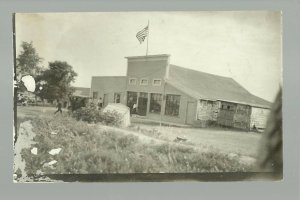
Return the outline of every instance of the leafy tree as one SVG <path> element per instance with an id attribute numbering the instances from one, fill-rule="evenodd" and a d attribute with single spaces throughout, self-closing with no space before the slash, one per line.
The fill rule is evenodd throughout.
<path id="1" fill-rule="evenodd" d="M 21 80 L 22 76 L 30 75 L 34 78 L 35 78 L 39 75 L 40 75 L 42 68 L 40 65 L 43 59 L 40 57 L 33 46 L 32 42 L 22 42 L 21 47 L 22 49 L 16 59 L 16 77 L 15 77 L 17 89 L 18 92 L 22 92 L 26 91 L 26 88 Z"/>
<path id="2" fill-rule="evenodd" d="M 22 76 L 29 75 L 33 76 L 34 78 L 40 74 L 42 67 L 41 69 L 40 65 L 43 59 L 40 57 L 33 46 L 32 42 L 28 43 L 29 42 L 22 42 L 21 46 L 22 50 L 21 49 L 20 53 L 16 59 L 16 73 L 18 78 L 18 82 Z"/>
<path id="3" fill-rule="evenodd" d="M 37 77 L 37 89 L 38 87 L 37 95 L 41 97 L 43 99 L 47 99 L 51 101 L 58 99 L 65 99 L 74 92 L 71 86 L 71 82 L 74 82 L 77 75 L 77 74 L 73 69 L 73 67 L 66 62 L 58 61 L 54 61 L 56 62 L 49 62 L 49 68 L 43 71 L 40 76 Z M 40 89 L 39 91 L 40 87 L 42 87 L 41 90 Z"/>

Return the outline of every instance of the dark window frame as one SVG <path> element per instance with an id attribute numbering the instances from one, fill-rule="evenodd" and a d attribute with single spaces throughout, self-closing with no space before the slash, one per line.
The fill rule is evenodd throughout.
<path id="1" fill-rule="evenodd" d="M 162 84 L 162 80 L 158 78 L 154 78 L 152 82 L 152 85 L 155 86 L 161 86 Z M 155 84 L 155 81 L 159 81 L 159 84 Z"/>
<path id="2" fill-rule="evenodd" d="M 163 101 L 162 94 L 158 93 L 150 93 L 150 102 L 149 113 L 151 113 L 160 114 L 162 110 L 162 103 Z"/>
<path id="3" fill-rule="evenodd" d="M 140 81 L 140 85 L 148 85 L 149 81 L 147 78 L 142 78 Z M 146 81 L 146 83 L 143 83 L 143 81 Z"/>
<path id="4" fill-rule="evenodd" d="M 129 85 L 137 85 L 137 78 L 129 78 Z M 134 80 L 134 83 L 131 83 L 131 80 Z"/>
<path id="5" fill-rule="evenodd" d="M 181 95 L 167 94 L 166 97 L 165 111 L 165 115 L 170 116 L 177 117 L 179 116 L 179 112 L 180 106 Z"/>
<path id="6" fill-rule="evenodd" d="M 114 103 L 120 103 L 121 101 L 121 93 L 119 92 L 115 92 L 114 95 Z M 119 98 L 118 101 L 119 99 L 119 102 L 115 101 L 118 100 L 116 98 L 118 94 Z"/>

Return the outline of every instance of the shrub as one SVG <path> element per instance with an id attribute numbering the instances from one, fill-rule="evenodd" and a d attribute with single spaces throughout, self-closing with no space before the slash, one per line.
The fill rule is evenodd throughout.
<path id="1" fill-rule="evenodd" d="M 111 125 L 118 126 L 122 123 L 121 122 L 122 117 L 117 112 L 111 111 L 105 112 L 105 113 L 101 110 L 97 110 L 97 108 L 93 106 L 88 106 L 90 107 L 82 107 L 73 112 L 72 115 L 75 119 L 84 121 L 90 123 L 98 123 L 98 122 L 102 123 L 106 125 Z"/>

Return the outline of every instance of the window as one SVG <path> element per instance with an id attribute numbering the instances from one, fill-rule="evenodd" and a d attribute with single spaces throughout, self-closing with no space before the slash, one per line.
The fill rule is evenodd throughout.
<path id="1" fill-rule="evenodd" d="M 132 85 L 136 85 L 136 78 L 130 78 L 129 80 L 129 84 Z"/>
<path id="2" fill-rule="evenodd" d="M 227 107 L 228 111 L 230 108 L 230 106 L 228 104 Z"/>
<path id="3" fill-rule="evenodd" d="M 180 115 L 179 114 L 180 99 L 180 95 L 166 95 L 166 102 L 165 115 L 176 116 Z"/>
<path id="4" fill-rule="evenodd" d="M 139 97 L 146 98 L 148 98 L 148 93 L 142 92 L 141 91 Z"/>
<path id="5" fill-rule="evenodd" d="M 114 102 L 116 103 L 120 103 L 121 95 L 120 93 L 114 93 Z"/>
<path id="6" fill-rule="evenodd" d="M 98 92 L 93 92 L 93 99 L 97 99 L 98 97 Z"/>
<path id="7" fill-rule="evenodd" d="M 140 84 L 141 85 L 148 85 L 148 79 L 141 79 Z"/>
<path id="8" fill-rule="evenodd" d="M 161 111 L 162 98 L 162 94 L 152 93 L 151 92 L 150 103 L 150 111 L 148 112 L 155 113 L 160 113 Z"/>
<path id="9" fill-rule="evenodd" d="M 161 84 L 161 79 L 153 79 L 153 85 L 156 86 L 160 86 Z"/>

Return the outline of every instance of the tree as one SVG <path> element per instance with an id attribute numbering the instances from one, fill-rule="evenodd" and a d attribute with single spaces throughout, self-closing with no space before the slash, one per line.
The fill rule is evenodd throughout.
<path id="1" fill-rule="evenodd" d="M 40 57 L 33 46 L 32 42 L 28 43 L 29 42 L 22 42 L 21 47 L 22 49 L 20 53 L 16 59 L 16 73 L 18 81 L 24 76 L 26 75 L 30 75 L 34 77 L 38 76 L 41 71 L 42 68 L 39 66 L 41 63 L 43 59 Z"/>
<path id="2" fill-rule="evenodd" d="M 51 101 L 59 99 L 65 99 L 74 92 L 71 86 L 71 82 L 74 82 L 77 75 L 77 74 L 74 70 L 73 72 L 73 67 L 66 62 L 58 61 L 54 61 L 56 62 L 49 62 L 49 68 L 43 71 L 40 76 L 37 77 L 37 89 L 38 87 L 37 95 L 41 97 L 43 99 L 47 99 Z M 41 89 L 40 91 L 40 87 L 42 87 Z"/>

